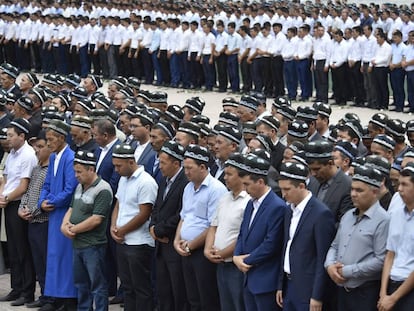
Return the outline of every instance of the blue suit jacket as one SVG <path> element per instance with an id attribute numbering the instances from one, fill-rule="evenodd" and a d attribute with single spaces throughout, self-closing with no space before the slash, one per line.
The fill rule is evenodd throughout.
<path id="1" fill-rule="evenodd" d="M 321 301 L 323 301 L 325 296 L 328 277 L 324 267 L 324 263 L 326 255 L 335 234 L 335 223 L 333 214 L 327 206 L 316 198 L 313 195 L 303 211 L 291 243 L 289 256 L 290 260 L 291 280 L 294 284 L 299 301 L 303 303 L 309 303 L 311 298 Z M 286 246 L 289 239 L 289 231 L 292 215 L 292 210 L 288 208 L 285 215 L 284 234 L 284 248 L 282 258 L 285 256 Z M 283 289 L 285 278 L 282 259 L 282 263 L 278 289 Z"/>
<path id="2" fill-rule="evenodd" d="M 154 154 L 147 162 L 144 167 L 146 172 L 150 174 L 156 181 L 159 186 L 160 186 L 160 183 L 163 177 L 161 172 L 159 168 L 159 163 L 156 167 L 154 171 L 154 165 L 156 157 L 156 153 L 154 153 Z"/>
<path id="3" fill-rule="evenodd" d="M 138 160 L 137 163 L 145 167 L 149 161 L 156 153 L 153 149 L 151 143 L 148 143 Z M 150 174 L 152 175 L 152 171 Z"/>
<path id="4" fill-rule="evenodd" d="M 121 143 L 122 142 L 118 139 L 105 156 L 101 163 L 97 172 L 98 175 L 105 181 L 109 183 L 115 196 L 117 189 L 120 176 L 115 170 L 112 161 L 112 155 L 113 147 Z M 101 153 L 101 148 L 97 148 L 96 152 L 95 150 L 95 155 L 97 159 L 98 160 Z"/>
<path id="5" fill-rule="evenodd" d="M 283 221 L 286 208 L 286 203 L 271 190 L 261 204 L 253 220 L 252 225 L 248 228 L 253 210 L 253 202 L 250 200 L 246 208 L 240 230 L 234 253 L 234 255 L 238 255 L 251 254 L 243 260 L 245 263 L 254 266 L 245 274 L 245 280 L 247 288 L 254 294 L 267 293 L 276 290 L 277 286 L 280 267 L 281 256 L 283 245 Z"/>

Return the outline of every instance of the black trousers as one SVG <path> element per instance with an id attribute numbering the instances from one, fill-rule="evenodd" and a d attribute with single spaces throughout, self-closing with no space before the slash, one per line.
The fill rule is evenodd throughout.
<path id="1" fill-rule="evenodd" d="M 350 86 L 350 91 L 351 91 L 354 98 L 355 103 L 359 105 L 362 105 L 365 101 L 366 94 L 365 96 L 364 81 L 363 76 L 360 70 L 361 64 L 360 60 L 353 65 L 353 66 L 349 68 L 350 72 L 350 80 L 349 78 Z"/>
<path id="2" fill-rule="evenodd" d="M 379 295 L 380 287 L 380 281 L 372 281 L 364 284 L 354 289 L 346 289 L 342 287 L 338 287 L 338 311 L 377 311 L 377 304 Z"/>
<path id="3" fill-rule="evenodd" d="M 70 51 L 72 67 L 73 73 L 80 75 L 81 68 L 80 67 L 80 59 L 79 54 L 77 51 L 76 46 L 71 46 Z"/>
<path id="4" fill-rule="evenodd" d="M 274 97 L 282 96 L 285 94 L 284 85 L 283 65 L 284 63 L 283 58 L 280 56 L 276 56 L 271 58 L 271 77 L 273 85 L 273 93 Z"/>
<path id="5" fill-rule="evenodd" d="M 167 56 L 167 50 L 160 50 L 159 64 L 160 64 L 162 75 L 163 81 L 164 83 L 169 84 L 171 81 L 170 67 L 169 60 Z"/>
<path id="6" fill-rule="evenodd" d="M 218 86 L 220 91 L 224 91 L 227 90 L 228 85 L 227 66 L 227 55 L 223 54 L 221 54 L 221 55 L 215 58 L 218 82 Z"/>
<path id="7" fill-rule="evenodd" d="M 200 88 L 204 83 L 204 75 L 202 67 L 200 63 L 200 60 L 197 61 L 197 52 L 191 52 L 190 57 L 190 82 L 192 86 L 196 88 Z"/>
<path id="8" fill-rule="evenodd" d="M 325 64 L 326 60 L 317 60 L 314 67 L 314 77 L 316 93 L 316 100 L 319 101 L 326 103 L 328 102 L 328 71 L 325 72 L 324 67 L 325 69 Z"/>
<path id="9" fill-rule="evenodd" d="M 130 49 L 131 59 L 131 63 L 132 71 L 131 76 L 133 76 L 139 79 L 141 78 L 141 67 L 139 63 L 140 57 L 139 55 L 136 59 L 134 56 L 136 52 L 136 49 Z"/>
<path id="10" fill-rule="evenodd" d="M 389 99 L 388 77 L 388 73 L 389 71 L 388 67 L 374 67 L 372 72 L 373 76 L 373 85 L 375 89 L 376 97 L 376 104 L 377 108 L 381 109 L 388 109 Z"/>
<path id="11" fill-rule="evenodd" d="M 154 70 L 153 63 L 151 57 L 151 56 L 148 52 L 149 48 L 145 48 L 140 51 L 140 56 L 139 56 L 142 60 L 143 65 L 144 69 L 145 79 L 145 83 L 150 84 L 152 84 L 154 79 Z"/>
<path id="12" fill-rule="evenodd" d="M 411 290 L 408 294 L 401 298 L 395 305 L 393 309 L 393 311 L 411 311 L 413 310 L 414 302 L 414 290 Z M 393 293 L 400 287 L 403 282 L 398 282 L 390 280 L 389 280 L 387 292 L 388 295 L 391 295 Z"/>
<path id="13" fill-rule="evenodd" d="M 135 245 L 117 244 L 117 257 L 119 274 L 124 290 L 124 303 L 125 311 L 153 311 L 153 292 L 151 279 L 151 275 L 154 249 L 147 245 Z"/>
<path id="14" fill-rule="evenodd" d="M 99 49 L 95 54 L 95 44 L 90 44 L 88 47 L 89 58 L 91 63 L 88 68 L 92 68 L 93 66 L 93 73 L 97 75 L 99 75 L 101 71 L 101 67 L 99 53 Z"/>
<path id="15" fill-rule="evenodd" d="M 346 91 L 347 93 L 346 84 L 346 67 L 345 69 L 346 64 L 345 63 L 340 66 L 332 69 L 332 73 L 333 85 L 335 90 L 334 95 L 336 104 L 342 104 L 346 103 Z"/>
<path id="16" fill-rule="evenodd" d="M 194 250 L 191 255 L 187 257 L 182 257 L 183 272 L 187 297 L 191 310 L 215 311 L 220 310 L 220 306 L 216 275 L 216 265 L 208 261 L 205 257 L 202 249 Z"/>
<path id="17" fill-rule="evenodd" d="M 10 40 L 6 43 L 4 43 L 5 60 L 9 63 L 13 65 L 13 66 L 17 66 L 16 55 L 16 43 L 12 40 Z"/>
<path id="18" fill-rule="evenodd" d="M 98 53 L 99 51 L 99 56 L 100 66 L 104 80 L 109 78 L 109 69 L 107 52 L 104 47 L 105 46 L 103 46 L 99 48 Z"/>
<path id="19" fill-rule="evenodd" d="M 21 201 L 13 201 L 8 203 L 5 209 L 5 218 L 6 232 L 8 239 L 8 250 L 11 273 L 11 286 L 12 290 L 18 293 L 22 297 L 29 299 L 33 299 L 35 288 L 35 273 L 32 260 L 32 256 L 28 239 L 28 223 L 18 216 L 18 208 Z"/>
<path id="20" fill-rule="evenodd" d="M 185 287 L 183 286 L 184 282 L 183 269 L 180 256 L 175 250 L 173 246 L 173 241 L 166 244 L 157 242 L 156 265 L 156 284 L 158 303 L 158 309 L 161 311 L 182 311 L 189 310 L 186 295 Z"/>
<path id="21" fill-rule="evenodd" d="M 246 57 L 241 60 L 240 68 L 242 77 L 243 89 L 242 87 L 243 92 L 250 92 L 250 91 L 252 88 L 252 81 L 251 64 L 247 63 L 247 57 Z"/>
<path id="22" fill-rule="evenodd" d="M 266 96 L 271 97 L 273 92 L 272 71 L 271 62 L 271 58 L 269 57 L 263 57 L 259 59 L 259 66 L 260 70 L 259 74 L 261 74 L 263 78 L 263 80 L 264 92 Z"/>

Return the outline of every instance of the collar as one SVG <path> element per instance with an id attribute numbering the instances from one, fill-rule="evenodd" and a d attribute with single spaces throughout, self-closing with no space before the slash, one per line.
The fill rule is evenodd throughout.
<path id="1" fill-rule="evenodd" d="M 26 140 L 23 145 L 18 149 L 17 150 L 13 149 L 12 149 L 10 153 L 12 154 L 19 155 L 24 150 L 27 145 L 28 147 L 28 144 Z"/>
<path id="2" fill-rule="evenodd" d="M 57 152 L 55 160 L 56 159 L 60 159 L 62 156 L 64 152 L 68 146 L 68 144 L 66 144 L 64 148 L 58 153 Z"/>
<path id="3" fill-rule="evenodd" d="M 108 143 L 105 147 L 99 147 L 103 150 L 101 151 L 106 151 L 108 150 L 116 143 L 117 139 L 116 137 L 112 142 Z"/>
<path id="4" fill-rule="evenodd" d="M 128 179 L 132 179 L 132 178 L 134 179 L 138 178 L 141 174 L 142 173 L 144 172 L 144 166 L 142 166 L 140 165 Z"/>
<path id="5" fill-rule="evenodd" d="M 233 191 L 231 191 L 231 197 L 233 201 L 235 201 L 239 199 L 240 198 L 246 198 L 248 195 L 248 193 L 244 190 L 242 191 L 236 196 L 235 197 Z"/>
<path id="6" fill-rule="evenodd" d="M 260 206 L 264 200 L 266 196 L 270 193 L 271 189 L 269 186 L 268 192 L 267 190 L 258 200 L 257 198 L 256 202 L 258 203 L 258 206 Z"/>
<path id="7" fill-rule="evenodd" d="M 370 207 L 361 215 L 360 214 L 360 210 L 356 208 L 355 209 L 353 212 L 353 215 L 357 217 L 361 216 L 361 218 L 365 216 L 366 216 L 371 219 L 374 215 L 376 211 L 378 208 L 382 208 L 378 200 Z"/>
<path id="8" fill-rule="evenodd" d="M 305 208 L 312 196 L 312 194 L 309 190 L 308 193 L 304 199 L 296 206 L 295 207 L 293 203 L 290 207 L 292 211 L 294 213 L 300 212 L 301 213 L 303 212 Z"/>
<path id="9" fill-rule="evenodd" d="M 174 182 L 182 170 L 184 168 L 180 167 L 179 169 L 173 177 L 169 179 L 167 177 L 166 181 L 167 179 L 167 182 L 171 182 L 171 184 Z"/>

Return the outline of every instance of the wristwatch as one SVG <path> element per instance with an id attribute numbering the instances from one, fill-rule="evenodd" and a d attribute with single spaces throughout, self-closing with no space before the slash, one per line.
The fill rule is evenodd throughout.
<path id="1" fill-rule="evenodd" d="M 9 199 L 7 195 L 4 197 L 5 202 L 8 203 L 9 201 Z"/>

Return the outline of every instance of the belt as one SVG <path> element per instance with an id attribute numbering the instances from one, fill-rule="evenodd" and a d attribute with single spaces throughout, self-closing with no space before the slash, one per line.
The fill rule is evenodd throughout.
<path id="1" fill-rule="evenodd" d="M 364 283 L 359 286 L 354 288 L 350 288 L 345 286 L 343 287 L 346 292 L 352 292 L 356 290 L 368 287 L 375 285 L 380 285 L 380 281 L 374 280 L 372 281 L 368 281 Z"/>

